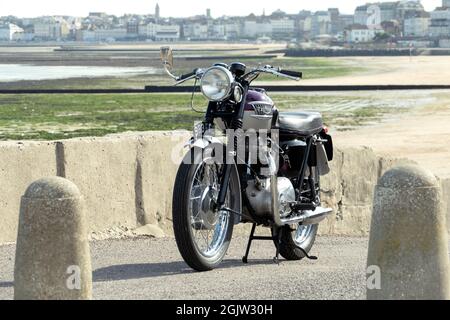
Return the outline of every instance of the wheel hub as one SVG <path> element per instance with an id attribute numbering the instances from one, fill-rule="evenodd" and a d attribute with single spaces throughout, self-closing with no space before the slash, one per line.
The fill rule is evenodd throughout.
<path id="1" fill-rule="evenodd" d="M 201 205 L 200 218 L 203 228 L 210 230 L 215 228 L 219 218 L 219 215 L 216 209 L 216 190 L 209 186 L 205 188 L 202 194 L 201 201 Z"/>

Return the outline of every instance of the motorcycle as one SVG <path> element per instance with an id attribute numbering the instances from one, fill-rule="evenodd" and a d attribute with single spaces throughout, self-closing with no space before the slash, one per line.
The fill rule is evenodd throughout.
<path id="1" fill-rule="evenodd" d="M 278 264 L 280 255 L 287 260 L 318 259 L 309 255 L 314 244 L 319 225 L 333 210 L 321 207 L 320 190 L 320 177 L 329 173 L 329 163 L 333 158 L 333 141 L 322 121 L 321 114 L 316 112 L 279 112 L 275 104 L 264 89 L 252 87 L 251 83 L 263 73 L 298 81 L 302 78 L 302 73 L 273 67 L 269 65 L 248 69 L 245 64 L 237 62 L 229 64 L 218 63 L 206 69 L 195 69 L 190 73 L 179 76 L 173 74 L 173 52 L 170 47 L 162 47 L 161 58 L 165 71 L 178 85 L 190 80 L 195 80 L 193 97 L 198 80 L 202 94 L 209 101 L 203 120 L 194 126 L 193 136 L 188 143 L 189 150 L 178 169 L 173 192 L 173 228 L 178 248 L 185 262 L 194 270 L 205 271 L 214 269 L 222 262 L 231 241 L 234 225 L 251 222 L 252 227 L 245 254 L 241 261 L 247 264 L 251 245 L 253 240 L 271 240 L 276 248 L 274 260 Z M 271 229 L 271 236 L 254 236 L 257 225 Z"/>

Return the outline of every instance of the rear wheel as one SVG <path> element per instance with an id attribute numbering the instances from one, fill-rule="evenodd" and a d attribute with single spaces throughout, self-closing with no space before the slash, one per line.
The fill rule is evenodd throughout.
<path id="1" fill-rule="evenodd" d="M 232 235 L 234 223 L 234 216 L 227 211 L 218 211 L 215 206 L 220 188 L 220 177 L 223 165 L 215 164 L 210 159 L 202 159 L 202 152 L 196 152 L 193 164 L 181 164 L 176 178 L 173 196 L 173 225 L 177 246 L 185 262 L 192 268 L 198 271 L 206 271 L 214 269 L 223 259 L 227 251 Z M 235 195 L 239 193 L 239 182 L 236 174 L 232 174 L 225 202 L 225 206 L 240 213 L 240 197 Z"/>
<path id="2" fill-rule="evenodd" d="M 297 247 L 302 248 L 305 252 L 309 254 L 314 244 L 318 229 L 318 224 L 315 225 L 308 225 L 304 226 L 298 225 L 293 228 L 293 226 L 285 226 L 280 229 L 280 236 L 279 251 L 281 256 L 287 260 L 300 260 L 305 258 L 305 253 Z"/>
<path id="3" fill-rule="evenodd" d="M 319 224 L 311 225 L 302 225 L 299 224 L 295 225 L 282 227 L 279 231 L 280 235 L 279 251 L 281 256 L 288 260 L 300 260 L 306 257 L 305 252 L 309 254 L 314 244 L 318 229 Z M 318 167 L 310 168 L 309 166 L 309 170 L 313 170 L 313 176 L 314 180 L 308 182 L 307 184 L 310 188 L 308 196 L 309 197 L 318 203 L 320 203 L 320 176 Z M 313 194 L 311 187 L 314 187 L 315 191 Z M 299 247 L 303 249 L 304 251 L 300 250 Z M 273 229 L 271 233 L 274 233 Z M 314 181 L 314 184 L 311 182 Z M 277 245 L 276 241 L 275 245 Z"/>

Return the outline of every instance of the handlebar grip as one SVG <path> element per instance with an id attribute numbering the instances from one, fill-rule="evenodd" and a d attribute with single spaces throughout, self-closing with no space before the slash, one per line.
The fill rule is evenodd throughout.
<path id="1" fill-rule="evenodd" d="M 197 71 L 197 69 L 196 69 L 190 73 L 186 74 L 180 76 L 178 80 L 181 81 L 193 76 L 196 75 Z"/>
<path id="2" fill-rule="evenodd" d="M 293 77 L 300 78 L 302 78 L 302 72 L 291 71 L 287 70 L 280 70 L 279 72 L 286 75 Z"/>

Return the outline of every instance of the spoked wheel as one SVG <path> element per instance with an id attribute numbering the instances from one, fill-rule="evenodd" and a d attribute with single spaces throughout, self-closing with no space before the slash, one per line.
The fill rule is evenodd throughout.
<path id="1" fill-rule="evenodd" d="M 315 225 L 307 225 L 303 226 L 299 225 L 295 226 L 285 226 L 280 230 L 281 234 L 280 236 L 279 251 L 281 256 L 288 260 L 300 260 L 306 257 L 305 256 L 304 252 L 297 247 L 302 248 L 305 252 L 309 254 L 314 243 L 318 229 L 318 224 Z"/>
<path id="2" fill-rule="evenodd" d="M 184 260 L 189 266 L 198 271 L 206 271 L 214 269 L 223 259 L 227 251 L 232 235 L 234 223 L 234 215 L 230 212 L 217 210 L 216 204 L 220 188 L 220 181 L 223 165 L 214 163 L 211 158 L 201 159 L 201 152 L 197 152 L 196 158 L 193 164 L 181 164 L 176 178 L 173 197 L 173 222 L 175 236 L 178 248 Z M 240 204 L 239 187 L 238 174 L 232 174 L 224 206 L 240 213 Z"/>

